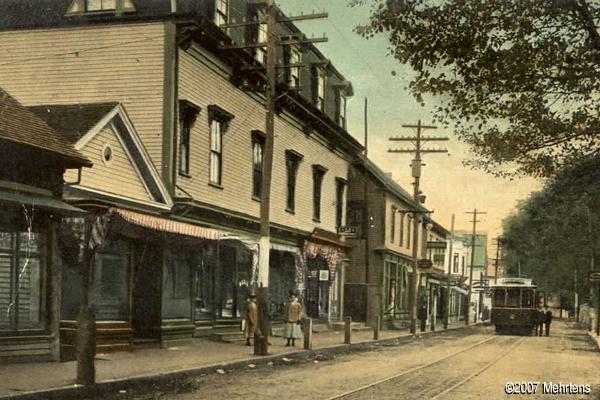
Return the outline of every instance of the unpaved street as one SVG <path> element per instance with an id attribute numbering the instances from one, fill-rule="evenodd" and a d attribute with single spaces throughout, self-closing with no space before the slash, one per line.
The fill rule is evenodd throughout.
<path id="1" fill-rule="evenodd" d="M 356 399 L 415 399 L 432 398 L 447 399 L 506 398 L 504 388 L 505 382 L 540 382 L 535 398 L 600 398 L 600 375 L 596 373 L 600 364 L 600 355 L 585 332 L 574 328 L 571 324 L 556 321 L 551 337 L 496 336 L 491 327 L 482 327 L 466 332 L 448 332 L 403 345 L 382 347 L 370 352 L 345 355 L 329 359 L 303 361 L 291 360 L 287 364 L 233 371 L 196 378 L 180 386 L 177 393 L 158 389 L 151 393 L 121 393 L 109 398 L 162 399 L 190 400 L 195 399 L 328 399 L 333 398 Z M 593 390 L 590 396 L 543 395 L 543 382 L 589 384 Z M 369 385 L 373 385 L 354 393 L 349 392 Z M 396 378 L 380 382 L 395 375 Z"/>

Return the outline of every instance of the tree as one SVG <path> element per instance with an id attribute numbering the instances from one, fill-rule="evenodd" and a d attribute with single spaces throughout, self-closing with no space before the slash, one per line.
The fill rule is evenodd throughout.
<path id="1" fill-rule="evenodd" d="M 521 203 L 515 213 L 504 219 L 503 245 L 506 255 L 505 260 L 509 274 L 516 276 L 519 266 L 522 273 L 535 279 L 541 290 L 556 293 L 569 299 L 576 290 L 584 300 L 589 299 L 590 288 L 587 276 L 592 267 L 591 261 L 600 251 L 600 233 L 595 228 L 600 220 L 600 156 L 579 161 L 548 181 L 542 191 L 532 194 L 529 199 Z"/>
<path id="2" fill-rule="evenodd" d="M 600 87 L 600 35 L 596 26 L 600 13 L 600 2 L 596 0 L 502 0 L 494 1 L 472 0 L 352 0 L 351 6 L 371 5 L 371 14 L 367 23 L 356 28 L 356 32 L 367 38 L 384 33 L 389 40 L 391 56 L 415 70 L 417 74 L 408 87 L 418 101 L 423 102 L 423 95 L 437 96 L 443 101 L 436 108 L 435 117 L 441 124 L 454 125 L 459 138 L 469 145 L 475 156 L 467 164 L 498 175 L 528 174 L 535 176 L 550 176 L 577 159 L 598 153 L 600 146 L 600 103 L 597 98 Z"/>

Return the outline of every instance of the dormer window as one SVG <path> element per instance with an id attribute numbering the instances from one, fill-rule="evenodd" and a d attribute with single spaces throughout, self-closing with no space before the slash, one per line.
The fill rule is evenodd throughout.
<path id="1" fill-rule="evenodd" d="M 132 0 L 73 0 L 66 14 L 80 14 L 84 13 L 107 12 L 111 11 L 116 12 L 130 12 L 135 11 L 135 6 Z"/>
<path id="2" fill-rule="evenodd" d="M 256 25 L 256 29 L 255 42 L 258 43 L 267 43 L 267 23 L 260 23 Z M 255 60 L 261 64 L 266 64 L 267 54 L 267 50 L 266 46 L 264 47 L 259 47 L 255 49 Z M 257 12 L 257 19 L 260 21 L 265 21 L 266 17 L 264 12 Z"/>
<path id="3" fill-rule="evenodd" d="M 320 68 L 315 68 L 313 77 L 314 83 L 314 104 L 319 110 L 324 111 L 325 109 L 325 93 L 326 88 L 325 75 L 324 71 Z"/>
<path id="4" fill-rule="evenodd" d="M 300 88 L 300 66 L 293 66 L 288 69 L 287 80 L 288 86 L 291 88 Z M 298 46 L 293 46 L 289 46 L 287 60 L 288 64 L 292 65 L 301 64 L 301 52 Z"/>
<path id="5" fill-rule="evenodd" d="M 217 26 L 220 26 L 228 23 L 228 0 L 215 0 L 215 10 L 214 21 Z"/>

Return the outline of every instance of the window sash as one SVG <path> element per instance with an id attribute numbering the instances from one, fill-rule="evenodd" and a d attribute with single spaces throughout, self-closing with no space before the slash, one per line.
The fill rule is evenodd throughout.
<path id="1" fill-rule="evenodd" d="M 209 167 L 210 173 L 210 182 L 220 185 L 221 184 L 222 168 L 222 123 L 216 120 L 211 120 L 210 125 L 211 136 L 210 153 L 210 163 Z"/>
<path id="2" fill-rule="evenodd" d="M 86 0 L 86 10 L 89 11 L 96 11 L 115 10 L 116 8 L 116 2 L 119 0 Z"/>
<path id="3" fill-rule="evenodd" d="M 300 67 L 291 67 L 289 71 L 289 75 L 288 84 L 291 87 L 300 87 Z M 301 54 L 298 48 L 291 46 L 289 54 L 289 64 L 299 64 L 301 61 Z"/>
<path id="4" fill-rule="evenodd" d="M 323 74 L 324 73 L 319 72 L 317 75 L 317 108 L 319 108 L 322 112 L 324 109 L 325 87 L 325 78 Z"/>
<path id="5" fill-rule="evenodd" d="M 228 0 L 216 0 L 215 9 L 215 24 L 218 26 L 225 24 L 228 22 Z"/>
<path id="6" fill-rule="evenodd" d="M 253 143 L 253 197 L 260 198 L 262 193 L 262 182 L 263 162 L 264 144 L 258 140 L 254 140 Z"/>
<path id="7" fill-rule="evenodd" d="M 322 185 L 324 174 L 322 171 L 313 171 L 313 219 L 319 221 L 321 216 L 321 203 L 322 189 Z"/>
<path id="8" fill-rule="evenodd" d="M 343 182 L 339 181 L 338 180 L 336 190 L 336 227 L 342 226 L 343 220 L 343 216 L 345 185 Z"/>
<path id="9" fill-rule="evenodd" d="M 187 123 L 183 123 L 181 133 L 180 150 L 179 171 L 182 173 L 188 174 L 190 169 L 190 162 L 189 158 L 190 154 L 190 146 L 189 148 L 190 140 L 190 127 Z"/>
<path id="10" fill-rule="evenodd" d="M 394 205 L 391 208 L 391 214 L 390 233 L 390 242 L 393 243 L 395 242 L 396 221 L 396 215 L 397 209 Z"/>
<path id="11" fill-rule="evenodd" d="M 297 172 L 299 161 L 291 157 L 286 160 L 287 178 L 287 197 L 286 206 L 287 210 L 291 211 L 295 211 L 295 192 L 296 186 Z"/>
<path id="12" fill-rule="evenodd" d="M 261 23 L 257 25 L 256 43 L 267 43 L 267 23 Z M 266 64 L 267 58 L 267 50 L 266 46 L 264 47 L 260 47 L 255 49 L 255 60 L 262 64 Z M 262 14 L 259 14 L 258 18 L 263 18 Z"/>

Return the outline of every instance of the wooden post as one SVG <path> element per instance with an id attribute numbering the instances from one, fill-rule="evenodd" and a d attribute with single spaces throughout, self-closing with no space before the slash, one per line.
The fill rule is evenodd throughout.
<path id="1" fill-rule="evenodd" d="M 382 316 L 378 315 L 376 320 L 376 324 L 373 333 L 373 340 L 379 340 L 380 336 L 381 322 L 381 317 Z"/>
<path id="2" fill-rule="evenodd" d="M 352 320 L 349 316 L 345 318 L 345 333 L 344 344 L 351 344 L 351 324 Z"/>
<path id="3" fill-rule="evenodd" d="M 85 221 L 84 262 L 84 300 L 79 312 L 77 320 L 76 345 L 77 371 L 76 383 L 87 386 L 95 384 L 95 367 L 94 362 L 96 350 L 96 342 L 95 338 L 96 328 L 95 312 L 91 300 L 93 286 L 94 272 L 94 252 L 90 247 L 90 243 L 93 220 L 89 221 Z"/>
<path id="4" fill-rule="evenodd" d="M 312 330 L 313 326 L 311 318 L 306 318 L 304 321 L 304 349 L 308 350 L 312 350 L 312 334 L 313 334 Z"/>

